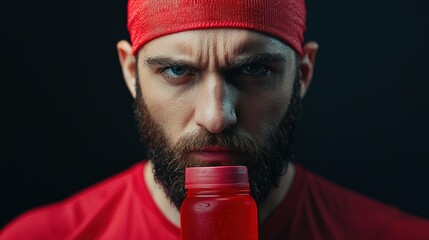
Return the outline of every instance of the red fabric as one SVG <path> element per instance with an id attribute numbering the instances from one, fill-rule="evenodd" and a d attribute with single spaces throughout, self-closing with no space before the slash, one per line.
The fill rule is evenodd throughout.
<path id="1" fill-rule="evenodd" d="M 429 221 L 407 214 L 393 207 L 385 205 L 372 199 L 346 189 L 313 174 L 297 165 L 295 179 L 290 191 L 281 205 L 260 230 L 265 239 L 281 239 L 320 240 L 324 239 L 365 240 L 429 240 Z"/>
<path id="2" fill-rule="evenodd" d="M 7 226 L 0 234 L 0 240 L 52 240 L 56 239 L 61 240 L 84 239 L 92 240 L 99 239 L 131 240 L 136 239 L 153 239 L 178 240 L 180 235 L 180 229 L 171 223 L 159 210 L 152 199 L 143 179 L 143 164 L 138 164 L 130 169 L 77 194 L 64 201 L 31 211 L 19 217 Z"/>
<path id="3" fill-rule="evenodd" d="M 170 34 L 188 30 L 218 28 L 234 28 L 247 29 L 262 32 L 275 37 L 289 45 L 301 55 L 302 55 L 303 34 L 305 30 L 305 23 L 306 13 L 304 0 L 218 0 L 214 1 L 198 0 L 177 0 L 173 1 L 161 0 L 128 0 L 128 28 L 131 38 L 133 50 L 133 55 L 137 53 L 138 49 L 146 43 L 156 38 Z"/>
<path id="4" fill-rule="evenodd" d="M 155 205 L 143 180 L 143 164 L 138 164 L 126 171 L 94 186 L 64 201 L 34 210 L 24 214 L 6 226 L 0 234 L 0 240 L 11 239 L 17 240 L 24 239 L 38 239 L 42 240 L 59 239 L 123 239 L 176 240 L 180 239 L 180 229 L 169 222 Z M 334 239 L 355 240 L 425 240 L 429 239 L 429 222 L 401 212 L 394 208 L 384 205 L 338 186 L 310 173 L 297 166 L 296 177 L 290 191 L 284 201 L 267 222 L 260 226 L 260 240 L 269 239 L 276 240 L 280 239 L 305 240 Z"/>

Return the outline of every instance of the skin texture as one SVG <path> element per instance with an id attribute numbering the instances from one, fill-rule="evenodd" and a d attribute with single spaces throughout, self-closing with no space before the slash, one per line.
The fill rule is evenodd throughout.
<path id="1" fill-rule="evenodd" d="M 158 38 L 148 43 L 139 50 L 137 60 L 131 53 L 131 46 L 125 41 L 118 42 L 118 51 L 124 76 L 131 93 L 136 99 L 136 109 L 138 120 L 150 115 L 150 121 L 144 120 L 140 121 L 143 137 L 151 150 L 162 144 L 161 149 L 167 149 L 167 155 L 178 155 L 170 161 L 213 165 L 229 165 L 242 151 L 252 153 L 249 149 L 262 149 L 273 141 L 275 133 L 279 131 L 279 126 L 288 125 L 285 120 L 294 91 L 297 100 L 303 97 L 311 81 L 317 44 L 311 43 L 304 46 L 304 55 L 300 58 L 286 45 L 272 37 L 246 30 L 228 29 L 200 30 L 183 32 Z M 288 161 L 285 155 L 277 176 L 260 202 L 259 213 L 261 222 L 271 213 L 286 194 L 293 178 L 293 167 L 286 168 Z M 178 206 L 174 207 L 168 202 L 172 199 L 157 173 L 157 162 L 162 164 L 164 158 L 156 160 L 156 153 L 146 168 L 145 180 L 156 202 L 164 214 L 178 226 Z M 249 147 L 241 148 L 215 141 L 215 145 L 225 147 L 226 151 L 210 151 L 199 145 L 188 140 L 193 139 L 200 139 L 201 135 L 219 136 L 227 131 L 254 144 Z M 249 156 L 233 164 L 243 164 L 251 167 L 255 164 Z M 173 148 L 183 141 L 188 148 Z M 150 134 L 163 137 L 160 141 L 153 138 Z M 202 151 L 194 151 L 196 146 Z M 182 153 L 176 149 L 185 149 Z M 286 174 L 280 174 L 287 170 Z"/>

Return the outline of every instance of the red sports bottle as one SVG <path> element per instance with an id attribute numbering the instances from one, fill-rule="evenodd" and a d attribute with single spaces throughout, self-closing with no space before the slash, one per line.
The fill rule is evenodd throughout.
<path id="1" fill-rule="evenodd" d="M 183 240 L 258 240 L 258 224 L 256 203 L 249 193 L 250 192 L 247 169 L 245 166 L 222 166 L 220 167 L 203 167 L 187 168 L 186 171 L 185 181 L 186 197 L 180 209 L 181 221 L 181 236 Z"/>

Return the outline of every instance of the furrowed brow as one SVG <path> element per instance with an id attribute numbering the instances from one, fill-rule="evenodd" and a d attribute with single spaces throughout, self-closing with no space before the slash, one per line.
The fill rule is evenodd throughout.
<path id="1" fill-rule="evenodd" d="M 259 64 L 257 63 L 269 62 L 282 63 L 286 62 L 286 60 L 285 56 L 281 54 L 271 53 L 262 53 L 264 54 L 260 54 L 248 56 L 239 56 L 232 65 L 233 68 L 240 67 L 244 65 Z"/>

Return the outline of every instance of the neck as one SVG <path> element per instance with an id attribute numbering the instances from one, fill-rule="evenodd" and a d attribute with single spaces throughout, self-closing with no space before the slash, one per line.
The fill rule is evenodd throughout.
<path id="1" fill-rule="evenodd" d="M 155 182 L 153 172 L 153 166 L 151 160 L 145 165 L 144 172 L 144 178 L 145 182 L 154 201 L 157 206 L 166 217 L 176 226 L 180 227 L 180 214 L 178 209 L 177 209 L 171 204 L 162 188 L 159 184 Z M 290 188 L 294 178 L 295 174 L 295 170 L 293 164 L 289 163 L 288 168 L 286 174 L 282 175 L 279 183 L 279 187 L 275 188 L 270 194 L 267 198 L 265 202 L 258 207 L 258 217 L 260 223 L 264 222 L 274 211 L 276 209 L 287 194 Z"/>

